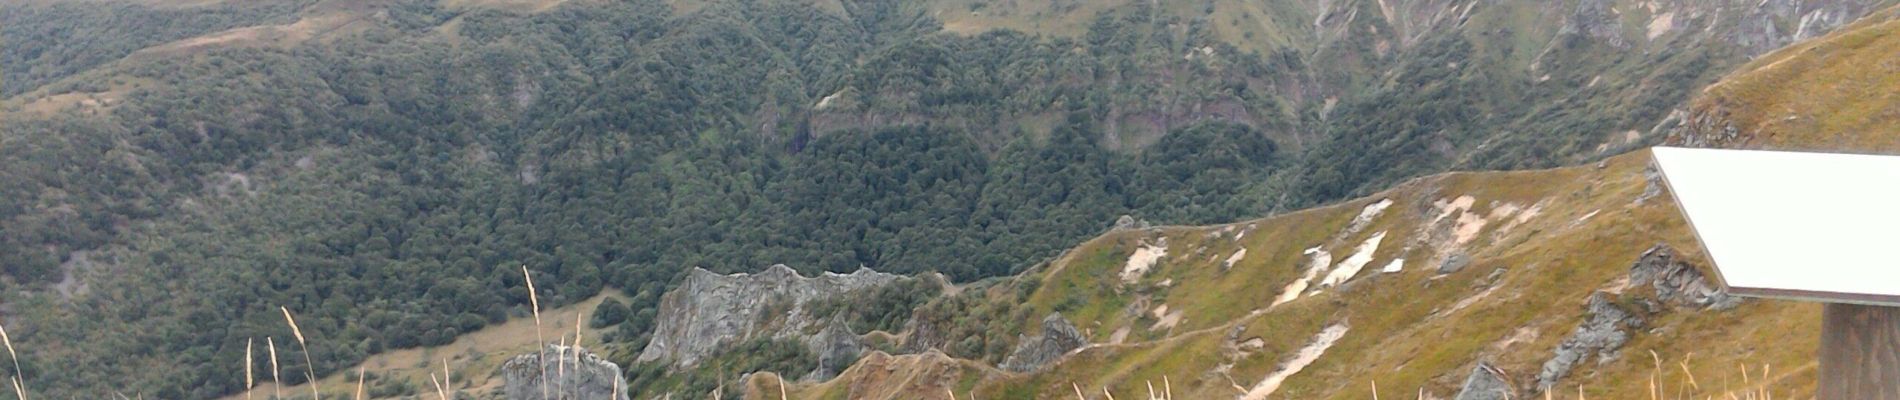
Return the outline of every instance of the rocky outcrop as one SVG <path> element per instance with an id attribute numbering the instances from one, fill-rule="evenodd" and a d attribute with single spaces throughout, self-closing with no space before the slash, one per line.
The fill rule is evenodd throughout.
<path id="1" fill-rule="evenodd" d="M 863 340 L 858 335 L 851 333 L 842 321 L 834 320 L 819 333 L 806 339 L 806 343 L 818 357 L 819 365 L 807 378 L 818 381 L 829 380 L 855 363 L 864 349 Z"/>
<path id="2" fill-rule="evenodd" d="M 1052 313 L 1042 320 L 1042 333 L 1037 336 L 1025 336 L 1020 338 L 1017 346 L 999 367 L 1013 372 L 1027 372 L 1034 371 L 1074 350 L 1087 344 L 1087 340 L 1073 324 L 1058 313 Z"/>
<path id="3" fill-rule="evenodd" d="M 1599 292 L 1592 295 L 1588 301 L 1586 320 L 1561 342 L 1554 352 L 1553 357 L 1544 363 L 1538 377 L 1537 389 L 1546 391 L 1568 374 L 1574 367 L 1593 356 L 1601 362 L 1616 357 L 1618 351 L 1631 337 L 1631 329 L 1640 327 L 1645 323 L 1642 318 L 1612 302 L 1607 294 Z"/>
<path id="4" fill-rule="evenodd" d="M 1465 254 L 1461 252 L 1457 252 L 1446 257 L 1437 269 L 1437 273 L 1442 275 L 1454 273 L 1462 270 L 1470 264 L 1470 258 Z"/>
<path id="5" fill-rule="evenodd" d="M 1658 245 L 1646 251 L 1630 269 L 1630 283 L 1634 286 L 1646 285 L 1653 289 L 1657 301 L 1680 308 L 1722 310 L 1730 309 L 1740 304 L 1741 298 L 1730 295 L 1706 278 L 1704 274 L 1692 266 L 1677 259 L 1674 250 L 1664 245 Z"/>
<path id="6" fill-rule="evenodd" d="M 899 348 L 899 352 L 903 354 L 910 354 L 919 353 L 932 349 L 944 349 L 949 343 L 948 333 L 935 323 L 917 318 L 913 315 L 911 319 L 907 321 L 904 330 L 908 332 Z"/>
<path id="7" fill-rule="evenodd" d="M 1621 346 L 1630 339 L 1635 329 L 1645 325 L 1645 317 L 1673 310 L 1728 310 L 1740 304 L 1743 299 L 1728 294 L 1706 278 L 1699 270 L 1677 258 L 1673 249 L 1659 244 L 1644 252 L 1630 268 L 1627 285 L 1616 295 L 1603 292 L 1594 293 L 1589 299 L 1584 323 L 1578 326 L 1571 335 L 1561 342 L 1551 358 L 1545 362 L 1538 376 L 1537 389 L 1547 390 L 1568 374 L 1576 366 L 1594 355 L 1600 362 L 1614 358 Z M 1631 308 L 1620 306 L 1613 296 Z"/>
<path id="8" fill-rule="evenodd" d="M 797 335 L 818 323 L 807 313 L 806 304 L 814 300 L 833 297 L 852 291 L 884 285 L 899 280 L 899 276 L 862 269 L 850 274 L 825 273 L 816 277 L 803 277 L 785 265 L 775 265 L 760 273 L 722 275 L 695 268 L 677 288 L 662 296 L 652 339 L 637 359 L 642 362 L 669 360 L 675 368 L 689 368 L 716 351 L 721 344 L 767 335 L 782 337 Z M 761 324 L 768 321 L 773 325 L 769 331 L 762 329 Z"/>
<path id="9" fill-rule="evenodd" d="M 1506 400 L 1515 398 L 1512 387 L 1501 370 L 1485 363 L 1480 363 L 1472 371 L 1453 400 Z"/>
<path id="10" fill-rule="evenodd" d="M 1645 186 L 1644 190 L 1637 198 L 1634 202 L 1637 205 L 1641 205 L 1653 199 L 1662 194 L 1666 185 L 1662 180 L 1660 171 L 1652 164 L 1644 169 L 1643 173 L 1645 181 Z"/>
<path id="11" fill-rule="evenodd" d="M 1824 1 L 1802 0 L 1764 0 L 1738 18 L 1734 27 L 1735 32 L 1729 35 L 1728 41 L 1742 46 L 1752 54 L 1764 53 L 1803 40 L 1818 37 L 1857 19 L 1872 11 L 1880 2 L 1867 0 L 1844 0 Z"/>
<path id="12" fill-rule="evenodd" d="M 1677 146 L 1704 148 L 1730 148 L 1747 147 L 1745 144 L 1753 139 L 1753 134 L 1745 136 L 1735 125 L 1728 106 L 1720 104 L 1722 100 L 1718 98 L 1707 98 L 1687 111 L 1676 111 L 1658 125 L 1658 129 L 1666 132 L 1664 143 Z"/>
<path id="13" fill-rule="evenodd" d="M 1136 218 L 1130 215 L 1123 214 L 1117 219 L 1112 228 L 1114 230 L 1145 229 L 1152 226 L 1148 221 Z"/>
<path id="14" fill-rule="evenodd" d="M 1626 48 L 1630 46 L 1623 36 L 1623 29 L 1620 16 L 1615 10 L 1611 0 L 1585 0 L 1580 1 L 1560 31 L 1560 35 L 1574 35 L 1603 41 L 1608 45 L 1618 48 Z"/>
<path id="15" fill-rule="evenodd" d="M 550 399 L 561 400 L 603 399 L 628 400 L 627 386 L 620 367 L 580 348 L 556 345 L 548 345 L 543 351 L 524 354 L 514 357 L 501 366 L 499 372 L 502 376 L 504 398 L 508 400 Z M 542 377 L 547 377 L 545 388 Z"/>

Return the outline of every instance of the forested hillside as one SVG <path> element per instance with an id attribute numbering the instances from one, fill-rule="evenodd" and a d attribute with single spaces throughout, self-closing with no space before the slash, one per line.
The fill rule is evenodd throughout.
<path id="1" fill-rule="evenodd" d="M 87 397 L 131 387 L 158 398 L 207 398 L 240 390 L 245 339 L 285 334 L 278 306 L 298 311 L 319 376 L 383 350 L 441 343 L 528 310 L 520 267 L 533 269 L 543 305 L 578 302 L 611 285 L 630 293 L 632 309 L 611 339 L 635 349 L 646 341 L 658 296 L 691 266 L 729 273 L 782 263 L 804 271 L 943 272 L 958 282 L 1010 274 L 1106 229 L 1124 213 L 1159 223 L 1213 223 L 1335 200 L 1404 178 L 1456 167 L 1514 167 L 1593 159 L 1654 139 L 1647 132 L 1699 85 L 1764 48 L 1740 29 L 1690 30 L 1739 13 L 1775 26 L 1821 14 L 1821 30 L 1878 2 L 1845 1 L 1748 11 L 1688 3 L 1677 28 L 1663 29 L 1590 30 L 1601 2 L 1580 1 L 1555 14 L 1536 4 L 1425 4 L 1419 22 L 1405 22 L 1369 1 L 1270 4 L 1273 30 L 1292 39 L 1255 43 L 1210 10 L 1133 4 L 1081 14 L 1030 16 L 1073 28 L 1021 31 L 982 26 L 925 2 L 571 0 L 564 2 L 371 0 L 147 1 L 12 0 L 0 2 L 0 108 L 0 320 L 20 345 L 28 387 L 54 397 Z M 284 354 L 286 381 L 301 381 L 302 354 Z M 1785 42 L 1809 34 L 1772 30 L 1764 40 Z"/>

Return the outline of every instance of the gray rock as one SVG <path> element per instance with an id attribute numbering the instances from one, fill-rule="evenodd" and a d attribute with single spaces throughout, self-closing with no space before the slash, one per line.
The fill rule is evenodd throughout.
<path id="1" fill-rule="evenodd" d="M 1119 216 L 1111 230 L 1146 229 L 1152 227 L 1151 223 L 1145 220 L 1133 217 L 1128 215 Z"/>
<path id="2" fill-rule="evenodd" d="M 1547 360 L 1539 374 L 1537 388 L 1547 390 L 1568 374 L 1571 369 L 1593 355 L 1601 362 L 1614 358 L 1618 350 L 1644 322 L 1641 312 L 1657 313 L 1672 310 L 1725 310 L 1738 306 L 1743 299 L 1727 294 L 1692 266 L 1678 259 L 1671 248 L 1659 244 L 1644 252 L 1630 268 L 1629 283 L 1635 290 L 1646 286 L 1653 290 L 1653 299 L 1644 293 L 1624 292 L 1625 299 L 1641 307 L 1635 311 L 1627 310 L 1614 303 L 1607 293 L 1593 293 L 1588 302 L 1586 321 L 1559 345 L 1551 359 Z"/>
<path id="3" fill-rule="evenodd" d="M 1749 53 L 1760 54 L 1802 40 L 1817 37 L 1855 20 L 1875 7 L 1880 7 L 1879 3 L 1865 0 L 1812 1 L 1795 0 L 1763 0 L 1747 13 L 1738 17 L 1725 40 L 1743 46 Z M 1798 21 L 1792 26 L 1777 22 Z"/>
<path id="4" fill-rule="evenodd" d="M 904 330 L 909 332 L 903 339 L 902 344 L 899 348 L 899 353 L 908 354 L 921 353 L 931 349 L 944 349 L 950 344 L 946 333 L 934 323 L 913 317 L 906 324 Z"/>
<path id="5" fill-rule="evenodd" d="M 652 339 L 637 359 L 643 363 L 666 359 L 679 369 L 691 368 L 702 359 L 715 353 L 722 344 L 767 335 L 794 336 L 817 324 L 807 312 L 806 304 L 814 300 L 833 297 L 856 290 L 880 286 L 899 280 L 899 276 L 861 269 L 851 274 L 825 273 L 816 277 L 802 277 L 785 265 L 775 265 L 760 273 L 720 275 L 696 267 L 678 287 L 662 296 Z M 781 321 L 770 330 L 760 329 L 760 321 Z"/>
<path id="6" fill-rule="evenodd" d="M 1560 35 L 1574 35 L 1603 41 L 1606 44 L 1616 48 L 1627 48 L 1631 45 L 1623 37 L 1623 31 L 1620 15 L 1613 9 L 1614 5 L 1612 0 L 1584 0 L 1579 3 L 1560 30 Z"/>
<path id="7" fill-rule="evenodd" d="M 1657 300 L 1681 308 L 1724 310 L 1735 308 L 1743 299 L 1731 295 L 1706 278 L 1702 272 L 1677 258 L 1673 249 L 1660 244 L 1644 252 L 1630 270 L 1630 281 L 1632 285 L 1648 285 L 1654 290 Z"/>
<path id="8" fill-rule="evenodd" d="M 1553 357 L 1544 363 L 1538 377 L 1538 390 L 1548 390 L 1569 373 L 1574 367 L 1593 355 L 1600 363 L 1615 358 L 1620 347 L 1626 343 L 1631 336 L 1630 330 L 1644 325 L 1643 319 L 1635 314 L 1625 310 L 1613 303 L 1606 294 L 1599 292 L 1593 294 L 1588 301 L 1586 321 L 1574 330 L 1572 334 L 1563 340 L 1555 350 Z"/>
<path id="9" fill-rule="evenodd" d="M 1087 340 L 1073 324 L 1058 313 L 1052 313 L 1042 320 L 1042 333 L 1037 336 L 1025 336 L 1020 338 L 1017 346 L 999 367 L 1014 372 L 1027 372 L 1034 371 L 1074 350 L 1087 344 Z"/>
<path id="10" fill-rule="evenodd" d="M 806 339 L 806 344 L 819 356 L 819 367 L 809 375 L 808 379 L 818 381 L 828 380 L 836 376 L 847 368 L 858 359 L 864 349 L 862 338 L 850 332 L 841 320 L 833 320 L 826 328 L 819 333 Z"/>
<path id="11" fill-rule="evenodd" d="M 1640 205 L 1660 195 L 1663 191 L 1664 185 L 1662 181 L 1660 173 L 1653 164 L 1644 169 L 1643 173 L 1645 178 L 1645 188 L 1635 201 L 1635 204 Z"/>
<path id="12" fill-rule="evenodd" d="M 1457 272 L 1463 269 L 1469 265 L 1470 261 L 1469 257 L 1463 253 L 1460 252 L 1449 255 L 1440 265 L 1436 271 L 1440 274 L 1448 274 Z"/>
<path id="13" fill-rule="evenodd" d="M 1506 400 L 1516 398 L 1510 385 L 1501 370 L 1481 362 L 1472 371 L 1458 393 L 1453 399 L 1457 400 Z"/>
<path id="14" fill-rule="evenodd" d="M 504 398 L 510 400 L 537 400 L 544 399 L 563 400 L 602 399 L 625 400 L 629 398 L 627 386 L 619 366 L 598 357 L 580 348 L 556 345 L 549 345 L 541 351 L 518 355 L 503 364 L 499 372 L 502 376 Z M 548 377 L 544 395 L 542 377 Z"/>

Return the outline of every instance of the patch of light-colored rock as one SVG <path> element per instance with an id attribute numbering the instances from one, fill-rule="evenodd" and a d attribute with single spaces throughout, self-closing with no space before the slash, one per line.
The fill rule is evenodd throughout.
<path id="1" fill-rule="evenodd" d="M 1137 281 L 1161 258 L 1167 255 L 1167 245 L 1164 238 L 1158 244 L 1141 246 L 1134 253 L 1130 255 L 1120 275 L 1122 281 L 1126 284 L 1131 284 Z"/>
<path id="2" fill-rule="evenodd" d="M 1386 235 L 1386 232 L 1382 231 L 1374 234 L 1358 247 L 1353 254 L 1342 261 L 1328 273 L 1320 283 L 1321 286 L 1338 286 L 1355 276 L 1368 264 L 1373 260 L 1374 254 Z"/>
<path id="3" fill-rule="evenodd" d="M 1401 258 L 1396 258 L 1390 262 L 1381 269 L 1381 272 L 1386 273 L 1393 273 L 1400 272 L 1403 270 L 1405 259 Z"/>
<path id="4" fill-rule="evenodd" d="M 1349 327 L 1343 324 L 1335 324 L 1324 329 L 1314 337 L 1313 341 L 1298 351 L 1293 359 L 1287 361 L 1276 371 L 1269 375 L 1241 396 L 1239 400 L 1265 400 L 1283 384 L 1286 379 L 1299 372 L 1316 361 L 1331 347 L 1349 331 Z"/>
<path id="5" fill-rule="evenodd" d="M 1230 268 L 1243 259 L 1248 251 L 1244 248 L 1238 250 L 1223 262 L 1223 268 Z"/>
<path id="6" fill-rule="evenodd" d="M 1313 280 L 1318 278 L 1319 274 L 1325 271 L 1327 267 L 1331 262 L 1331 255 L 1318 246 L 1304 250 L 1303 254 L 1307 255 L 1310 259 L 1308 267 L 1302 277 L 1288 284 L 1270 305 L 1269 307 L 1277 306 L 1297 299 L 1310 285 Z"/>

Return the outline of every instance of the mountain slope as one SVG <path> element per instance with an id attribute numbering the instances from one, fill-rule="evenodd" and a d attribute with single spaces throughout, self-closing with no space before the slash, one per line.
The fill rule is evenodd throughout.
<path id="1" fill-rule="evenodd" d="M 979 295 L 994 305 L 1021 302 L 1014 314 L 1038 316 L 1057 311 L 1080 327 L 1091 344 L 1041 370 L 1024 374 L 994 374 L 969 388 L 981 398 L 1072 397 L 1070 385 L 1132 398 L 1165 381 L 1183 398 L 1217 398 L 1248 393 L 1301 398 L 1368 398 L 1374 381 L 1387 396 L 1419 391 L 1443 398 L 1454 394 L 1479 363 L 1494 367 L 1512 384 L 1515 397 L 1539 392 L 1540 372 L 1558 395 L 1581 389 L 1592 398 L 1643 398 L 1652 372 L 1674 393 L 1689 380 L 1683 368 L 1704 380 L 1701 388 L 1685 392 L 1695 398 L 1749 388 L 1710 385 L 1708 379 L 1742 380 L 1734 365 L 1771 366 L 1768 388 L 1779 398 L 1809 394 L 1818 308 L 1811 305 L 1708 297 L 1699 269 L 1707 265 L 1670 201 L 1646 178 L 1647 153 L 1636 153 L 1588 166 L 1541 171 L 1449 174 L 1420 179 L 1362 200 L 1229 225 L 1116 231 L 1082 245 L 1041 269 Z M 1328 345 L 1297 371 L 1285 371 L 1323 333 Z M 1612 347 L 1589 347 L 1587 337 L 1597 334 L 1625 335 L 1627 341 Z M 1612 309 L 1626 312 L 1606 328 L 1593 321 Z M 1674 266 L 1667 281 L 1650 280 L 1658 266 Z M 832 383 L 809 389 L 830 393 L 854 383 Z M 1162 253 L 1143 272 L 1141 252 Z M 1669 368 L 1654 371 L 1651 351 Z M 1552 362 L 1568 352 L 1580 362 Z M 1608 303 L 1592 305 L 1598 292 Z M 1036 288 L 1024 296 L 1014 287 Z"/>
<path id="2" fill-rule="evenodd" d="M 1782 398 L 1812 397 L 1819 307 L 1809 303 L 1726 299 L 1700 277 L 1708 262 L 1651 170 L 1647 153 L 1637 152 L 1590 165 L 1540 171 L 1455 173 L 1414 180 L 1369 197 L 1264 219 L 1223 225 L 1115 231 L 1079 246 L 1047 265 L 982 292 L 942 300 L 917 312 L 921 321 L 973 318 L 1004 306 L 1016 323 L 991 325 L 1006 337 L 1032 329 L 1022 320 L 1054 311 L 1074 320 L 1091 343 L 1041 370 L 1018 374 L 995 372 L 959 391 L 987 398 L 1068 398 L 1078 389 L 1089 399 L 1103 389 L 1122 398 L 1137 397 L 1164 383 L 1183 399 L 1272 394 L 1297 398 L 1368 398 L 1376 386 L 1385 395 L 1453 396 L 1471 382 L 1502 380 L 1516 398 L 1548 391 L 1558 398 L 1642 398 L 1660 387 L 1664 398 L 1723 397 L 1763 391 Z M 1895 136 L 1882 121 L 1900 107 L 1889 95 L 1896 75 L 1887 46 L 1895 10 L 1889 9 L 1831 35 L 1769 54 L 1705 90 L 1681 124 L 1668 126 L 1672 143 L 1864 152 L 1889 152 Z M 794 394 L 831 393 L 852 385 L 848 376 L 819 386 L 794 385 Z M 952 355 L 995 362 L 998 352 L 946 345 Z"/>
<path id="3" fill-rule="evenodd" d="M 1886 153 L 1900 149 L 1900 111 L 1896 111 L 1894 89 L 1900 87 L 1900 39 L 1900 10 L 1888 9 L 1857 22 L 1842 32 L 1782 49 L 1761 57 L 1709 88 L 1687 109 L 1677 128 L 1676 139 L 1686 144 L 1797 150 L 1845 150 Z"/>
<path id="4" fill-rule="evenodd" d="M 1210 223 L 1334 201 L 1447 168 L 1525 167 L 1591 160 L 1657 139 L 1648 129 L 1703 83 L 1760 51 L 1831 28 L 1882 1 L 1656 2 L 1212 2 L 1212 7 L 1152 2 L 1097 9 L 1070 2 L 1039 2 L 719 1 L 103 1 L 24 0 L 0 3 L 4 83 L 0 135 L 0 316 L 22 344 L 29 385 L 55 397 L 86 397 L 133 385 L 161 398 L 208 398 L 237 392 L 242 341 L 286 335 L 278 306 L 297 311 L 314 338 L 311 363 L 287 361 L 290 382 L 309 364 L 320 376 L 390 350 L 450 343 L 459 335 L 529 314 L 520 266 L 532 267 L 545 305 L 573 304 L 609 286 L 627 289 L 634 309 L 611 338 L 625 348 L 645 343 L 660 296 L 695 265 L 726 273 L 784 262 L 807 273 L 870 267 L 902 274 L 936 270 L 962 281 L 1008 275 L 1098 232 L 1124 213 L 1170 224 Z M 960 17 L 983 7 L 1029 33 Z M 1002 361 L 1008 340 L 971 343 Z"/>

